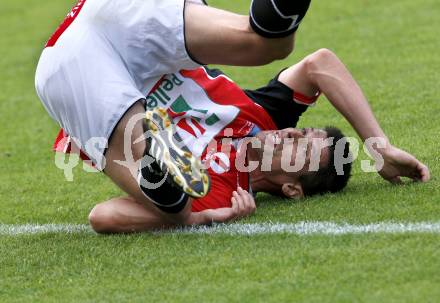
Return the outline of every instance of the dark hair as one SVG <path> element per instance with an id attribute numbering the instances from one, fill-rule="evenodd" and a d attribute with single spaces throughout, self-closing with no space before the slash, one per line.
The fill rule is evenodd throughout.
<path id="1" fill-rule="evenodd" d="M 342 165 L 342 174 L 338 174 L 336 164 L 339 159 L 335 159 L 335 148 L 339 140 L 343 144 L 343 158 L 352 158 L 349 148 L 349 143 L 341 131 L 335 127 L 328 126 L 324 129 L 327 133 L 327 138 L 333 138 L 333 142 L 331 146 L 328 147 L 329 151 L 329 159 L 326 166 L 318 169 L 318 171 L 308 173 L 299 177 L 299 181 L 302 186 L 303 192 L 305 196 L 310 196 L 318 194 L 324 194 L 329 192 L 334 193 L 342 190 L 346 186 L 351 175 L 352 162 Z"/>

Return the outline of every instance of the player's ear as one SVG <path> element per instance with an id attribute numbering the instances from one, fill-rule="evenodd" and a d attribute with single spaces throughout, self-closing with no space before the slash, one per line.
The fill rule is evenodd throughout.
<path id="1" fill-rule="evenodd" d="M 285 183 L 283 184 L 281 189 L 284 195 L 288 198 L 292 199 L 303 198 L 304 196 L 302 185 L 298 182 L 294 183 Z"/>

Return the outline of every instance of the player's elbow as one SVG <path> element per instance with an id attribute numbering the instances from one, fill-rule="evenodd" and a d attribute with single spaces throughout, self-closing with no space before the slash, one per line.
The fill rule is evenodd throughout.
<path id="1" fill-rule="evenodd" d="M 114 215 L 107 205 L 103 204 L 97 204 L 91 211 L 88 218 L 90 224 L 94 231 L 101 234 L 105 234 L 118 232 L 117 227 L 117 223 L 115 219 Z"/>

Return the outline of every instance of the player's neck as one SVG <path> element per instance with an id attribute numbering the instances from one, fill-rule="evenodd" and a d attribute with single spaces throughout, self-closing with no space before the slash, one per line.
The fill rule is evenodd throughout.
<path id="1" fill-rule="evenodd" d="M 269 178 L 268 179 L 268 174 L 263 172 L 259 169 L 257 169 L 251 172 L 250 173 L 250 188 L 251 186 L 253 192 L 267 192 L 269 193 L 278 192 L 280 186 L 275 183 Z"/>
<path id="2" fill-rule="evenodd" d="M 265 173 L 261 171 L 261 165 L 258 165 L 258 167 L 250 172 L 250 188 L 251 186 L 253 192 L 267 192 L 272 190 L 273 184 L 267 177 L 268 175 Z M 248 149 L 247 150 L 247 158 L 249 163 L 252 161 L 257 161 L 259 164 L 261 161 L 260 157 L 261 158 L 257 152 L 251 148 L 250 148 Z"/>

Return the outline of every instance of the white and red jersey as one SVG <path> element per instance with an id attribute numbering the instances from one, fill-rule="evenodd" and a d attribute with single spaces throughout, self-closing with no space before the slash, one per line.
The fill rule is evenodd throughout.
<path id="1" fill-rule="evenodd" d="M 246 190 L 251 191 L 249 184 L 249 174 L 238 170 L 236 166 L 237 148 L 243 138 L 251 136 L 262 130 L 278 129 L 278 127 L 266 110 L 252 99 L 226 75 L 201 67 L 193 70 L 183 70 L 177 73 L 167 75 L 161 78 L 146 97 L 145 104 L 147 111 L 157 107 L 166 108 L 176 127 L 176 131 L 194 155 L 201 157 L 202 161 L 207 164 L 209 174 L 211 178 L 211 189 L 207 196 L 193 201 L 192 205 L 193 211 L 197 211 L 231 206 L 232 193 L 239 186 Z M 65 152 L 68 148 L 65 144 L 70 142 L 66 137 L 64 132 L 60 132 L 55 145 L 55 150 Z M 316 99 L 304 99 L 303 95 L 287 92 L 293 94 L 285 101 L 293 104 L 292 99 L 300 99 L 292 106 L 303 106 L 298 103 L 306 101 L 310 106 Z M 85 155 L 81 154 L 83 160 Z"/>

